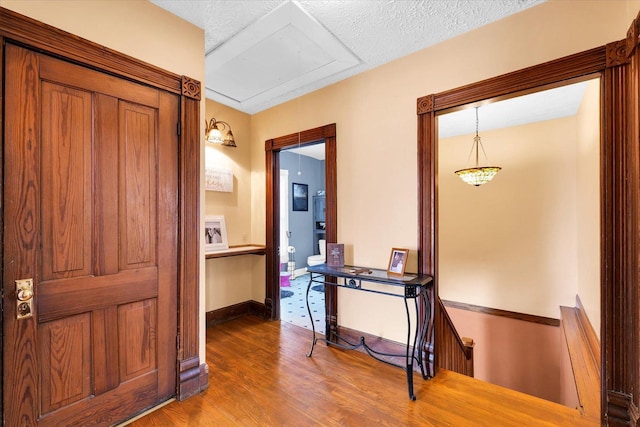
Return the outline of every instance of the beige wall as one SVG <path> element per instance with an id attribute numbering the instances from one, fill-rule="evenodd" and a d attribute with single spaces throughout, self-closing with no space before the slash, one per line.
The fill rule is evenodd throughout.
<path id="1" fill-rule="evenodd" d="M 478 379 L 535 396 L 571 407 L 576 408 L 579 404 L 570 361 L 561 327 L 550 326 L 503 317 L 496 316 L 448 307 L 447 311 L 461 336 L 469 337 L 474 340 L 474 377 Z"/>
<path id="2" fill-rule="evenodd" d="M 599 329 L 600 321 L 600 222 L 599 143 L 600 137 L 599 78 L 588 82 L 583 100 L 576 116 L 494 131 L 480 133 L 491 163 L 504 167 L 490 184 L 477 188 L 464 184 L 452 172 L 465 166 L 473 135 L 439 140 L 439 275 L 440 295 L 444 299 L 559 319 L 559 306 L 575 306 L 575 296 L 580 295 L 594 328 Z"/>
<path id="3" fill-rule="evenodd" d="M 233 172 L 234 184 L 233 193 L 205 191 L 205 215 L 224 215 L 229 245 L 239 245 L 255 243 L 264 243 L 264 238 L 254 241 L 251 232 L 252 211 L 251 206 L 251 145 L 250 140 L 251 126 L 251 116 L 208 99 L 206 105 L 206 117 L 209 121 L 212 117 L 230 124 L 238 148 L 231 148 L 205 143 L 205 164 L 208 166 L 229 169 Z M 265 287 L 265 256 L 243 255 L 231 257 L 207 260 L 205 275 L 206 287 L 205 302 L 206 312 L 248 301 L 254 299 L 261 302 L 265 299 L 254 298 L 254 287 Z M 254 271 L 261 273 L 256 275 Z"/>
<path id="4" fill-rule="evenodd" d="M 146 1 L 106 1 L 87 0 L 81 1 L 69 0 L 65 1 L 57 0 L 40 1 L 36 0 L 0 0 L 0 6 L 9 9 L 149 63 L 180 75 L 186 75 L 204 83 L 204 31 Z M 205 361 L 205 331 L 203 326 L 200 331 L 200 360 Z M 201 294 L 204 294 L 204 263 L 201 263 L 200 282 Z M 204 298 L 200 300 L 200 323 L 204 326 Z M 202 119 L 204 120 L 204 101 L 201 108 Z"/>
<path id="5" fill-rule="evenodd" d="M 252 235 L 255 242 L 265 236 L 264 140 L 334 122 L 337 126 L 338 240 L 346 245 L 347 262 L 385 268 L 391 247 L 404 247 L 412 250 L 408 271 L 416 269 L 417 225 L 416 98 L 537 64 L 605 44 L 623 38 L 640 5 L 638 1 L 556 1 L 552 0 L 521 13 L 408 56 L 253 116 L 251 122 L 252 158 Z M 367 295 L 344 292 L 340 294 L 339 324 L 400 341 L 404 340 L 404 310 Z M 255 289 L 254 300 L 263 301 L 265 289 Z"/>
<path id="6" fill-rule="evenodd" d="M 600 105 L 600 81 L 596 80 L 589 83 L 578 115 L 577 177 L 577 268 L 577 292 L 593 327 L 598 337 L 600 337 L 601 314 L 600 305 L 601 298 L 600 289 L 600 191 L 600 174 L 593 171 L 599 171 L 600 163 L 600 121 L 594 118 L 599 117 Z"/>
<path id="7" fill-rule="evenodd" d="M 439 140 L 439 208 L 439 292 L 442 299 L 558 319 L 560 305 L 573 306 L 577 290 L 576 165 L 577 129 L 575 116 L 481 133 L 482 142 L 491 164 L 497 164 L 504 169 L 488 184 L 477 188 L 464 183 L 453 172 L 466 166 L 473 134 Z"/>

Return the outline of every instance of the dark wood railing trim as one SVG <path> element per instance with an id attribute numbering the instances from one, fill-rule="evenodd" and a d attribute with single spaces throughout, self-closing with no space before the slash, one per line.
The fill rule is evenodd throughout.
<path id="1" fill-rule="evenodd" d="M 576 307 L 560 307 L 564 334 L 573 372 L 581 410 L 585 416 L 598 419 L 601 412 L 601 405 L 599 391 L 601 389 L 600 346 L 582 305 L 577 297 Z M 589 335 L 593 333 L 593 338 Z M 591 347 L 596 344 L 596 348 Z"/>
<path id="2" fill-rule="evenodd" d="M 437 305 L 436 314 L 436 329 L 435 334 L 440 343 L 435 349 L 436 353 L 437 367 L 450 370 L 459 373 L 473 377 L 474 375 L 474 343 L 472 339 L 460 336 L 455 327 L 450 317 L 442 300 L 436 296 Z M 453 344 L 456 350 L 451 353 L 446 352 L 449 346 L 444 345 L 445 340 Z"/>
<path id="3" fill-rule="evenodd" d="M 492 308 L 447 300 L 442 300 L 443 304 L 447 307 L 455 308 L 463 310 L 470 311 L 503 317 L 546 325 L 560 327 L 560 320 L 558 319 L 510 311 Z"/>

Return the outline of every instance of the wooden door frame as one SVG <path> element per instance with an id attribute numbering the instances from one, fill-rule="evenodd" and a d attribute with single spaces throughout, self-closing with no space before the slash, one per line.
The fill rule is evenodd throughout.
<path id="1" fill-rule="evenodd" d="M 5 42 L 22 46 L 109 74 L 150 86 L 179 96 L 180 111 L 176 126 L 179 137 L 178 230 L 178 280 L 177 284 L 178 348 L 176 366 L 177 377 L 176 392 L 177 398 L 182 400 L 199 392 L 208 386 L 207 366 L 199 360 L 199 267 L 200 253 L 199 249 L 200 227 L 200 110 L 201 86 L 199 81 L 172 73 L 9 10 L 0 7 L 0 57 Z M 3 396 L 0 394 L 0 411 L 4 420 Z M 0 65 L 0 79 L 3 79 L 4 60 Z M 0 219 L 3 218 L 3 207 L 0 205 Z M 0 164 L 0 174 L 3 174 L 3 160 Z M 2 133 L 4 139 L 4 124 L 0 122 Z M 4 328 L 0 315 L 0 331 Z M 0 363 L 0 377 L 4 364 Z M 0 104 L 0 121 L 3 116 Z"/>
<path id="2" fill-rule="evenodd" d="M 327 242 L 337 242 L 337 191 L 336 146 L 337 140 L 335 123 L 268 140 L 265 143 L 266 178 L 266 267 L 265 316 L 272 320 L 280 319 L 279 257 L 277 251 L 280 228 L 279 219 L 280 210 L 279 203 L 280 198 L 279 181 L 279 152 L 284 149 L 314 144 L 323 139 L 325 147 L 326 235 Z M 326 287 L 325 319 L 334 328 L 337 322 L 337 293 L 335 287 Z"/>
<path id="3" fill-rule="evenodd" d="M 601 394 L 602 422 L 618 425 L 637 425 L 639 417 L 640 378 L 638 364 L 640 357 L 639 329 L 640 325 L 639 277 L 638 270 L 639 241 L 638 194 L 640 187 L 638 94 L 639 68 L 635 53 L 638 42 L 640 15 L 632 23 L 625 39 L 573 55 L 447 91 L 422 97 L 417 100 L 419 195 L 419 272 L 434 276 L 437 295 L 437 137 L 436 130 L 438 113 L 451 108 L 524 91 L 533 91 L 542 86 L 556 85 L 595 74 L 601 74 L 601 160 L 600 164 L 601 232 Z"/>

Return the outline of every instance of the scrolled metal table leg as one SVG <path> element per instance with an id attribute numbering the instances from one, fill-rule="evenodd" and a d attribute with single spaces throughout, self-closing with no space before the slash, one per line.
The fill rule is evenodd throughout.
<path id="1" fill-rule="evenodd" d="M 411 325 L 410 316 L 407 299 L 405 295 L 404 302 L 406 311 L 407 319 L 407 329 L 406 352 L 405 359 L 407 379 L 408 391 L 409 397 L 412 401 L 416 401 L 416 397 L 414 393 L 413 382 L 413 355 L 415 351 L 415 345 L 412 352 L 410 352 Z"/>
<path id="2" fill-rule="evenodd" d="M 310 349 L 306 356 L 311 358 L 316 343 L 317 341 L 314 322 L 311 310 L 309 304 L 309 293 L 313 279 L 313 273 L 310 273 L 310 277 L 308 285 L 306 291 L 306 305 L 311 325 L 313 337 Z"/>

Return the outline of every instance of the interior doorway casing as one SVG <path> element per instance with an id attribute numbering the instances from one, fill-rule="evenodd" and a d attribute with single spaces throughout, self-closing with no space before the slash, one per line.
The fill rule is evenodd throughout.
<path id="1" fill-rule="evenodd" d="M 337 242 L 337 211 L 336 124 L 331 124 L 268 140 L 265 143 L 266 177 L 267 184 L 266 193 L 266 278 L 265 305 L 266 317 L 272 320 L 280 320 L 280 311 L 279 266 L 280 258 L 278 252 L 280 229 L 280 209 L 279 178 L 280 174 L 279 155 L 281 150 L 323 142 L 325 146 L 325 179 L 326 201 L 326 236 L 327 242 Z M 336 327 L 337 307 L 337 292 L 335 287 L 326 287 L 325 309 L 326 315 L 326 321 L 331 323 L 332 327 Z"/>
<path id="2" fill-rule="evenodd" d="M 638 133 L 640 119 L 638 113 L 640 78 L 640 60 L 636 54 L 639 30 L 637 18 L 629 29 L 627 39 L 556 60 L 444 92 L 424 96 L 417 100 L 419 203 L 419 273 L 432 275 L 435 279 L 436 296 L 438 291 L 437 216 L 437 116 L 439 112 L 472 103 L 565 84 L 571 81 L 601 76 L 601 160 L 600 164 L 601 224 L 601 394 L 602 422 L 618 425 L 637 425 L 639 413 L 640 378 L 639 374 L 640 346 L 639 340 L 640 314 L 638 262 L 638 194 L 640 189 L 639 140 Z M 434 359 L 437 367 L 440 349 L 436 341 Z"/>

